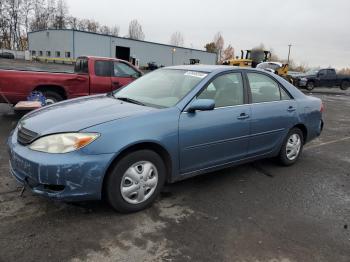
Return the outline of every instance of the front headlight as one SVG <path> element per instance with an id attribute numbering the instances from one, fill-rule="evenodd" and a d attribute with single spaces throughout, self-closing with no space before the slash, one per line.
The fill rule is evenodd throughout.
<path id="1" fill-rule="evenodd" d="M 100 136 L 96 133 L 62 133 L 58 134 L 50 135 L 40 138 L 32 143 L 29 147 L 31 149 L 37 151 L 49 153 L 66 153 L 74 151 L 84 147 L 92 142 Z"/>
<path id="2" fill-rule="evenodd" d="M 300 78 L 300 81 L 307 82 L 307 78 Z"/>

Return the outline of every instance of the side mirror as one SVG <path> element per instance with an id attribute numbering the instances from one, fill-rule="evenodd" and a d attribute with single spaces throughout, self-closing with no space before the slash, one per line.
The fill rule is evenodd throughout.
<path id="1" fill-rule="evenodd" d="M 203 111 L 213 110 L 215 107 L 215 101 L 212 99 L 195 99 L 188 108 L 187 112 L 195 112 L 196 110 Z"/>
<path id="2" fill-rule="evenodd" d="M 138 72 L 135 73 L 131 75 L 132 78 L 136 79 L 142 76 L 142 73 Z"/>

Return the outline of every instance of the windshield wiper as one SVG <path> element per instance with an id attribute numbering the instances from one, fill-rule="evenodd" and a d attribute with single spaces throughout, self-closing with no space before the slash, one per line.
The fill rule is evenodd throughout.
<path id="1" fill-rule="evenodd" d="M 116 97 L 117 99 L 123 101 L 136 104 L 144 106 L 146 106 L 145 104 L 139 101 L 126 97 Z"/>

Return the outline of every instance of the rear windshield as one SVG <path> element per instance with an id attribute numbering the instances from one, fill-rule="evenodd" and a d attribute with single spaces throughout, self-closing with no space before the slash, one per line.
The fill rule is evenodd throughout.
<path id="1" fill-rule="evenodd" d="M 88 73 L 88 59 L 86 58 L 78 58 L 75 64 L 74 71 L 76 73 Z"/>

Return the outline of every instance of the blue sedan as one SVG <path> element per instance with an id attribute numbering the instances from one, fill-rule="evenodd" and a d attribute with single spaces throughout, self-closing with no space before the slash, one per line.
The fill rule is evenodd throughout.
<path id="1" fill-rule="evenodd" d="M 266 158 L 276 158 L 285 166 L 294 164 L 300 157 L 304 144 L 320 135 L 323 125 L 322 116 L 323 106 L 320 99 L 305 95 L 280 77 L 261 70 L 218 66 L 193 65 L 169 67 L 157 70 L 142 77 L 119 90 L 108 94 L 79 98 L 51 105 L 28 114 L 22 118 L 8 140 L 10 159 L 10 172 L 17 180 L 30 188 L 35 193 L 47 197 L 69 201 L 80 201 L 106 198 L 113 208 L 121 212 L 134 212 L 150 206 L 165 184 L 231 166 Z"/>

